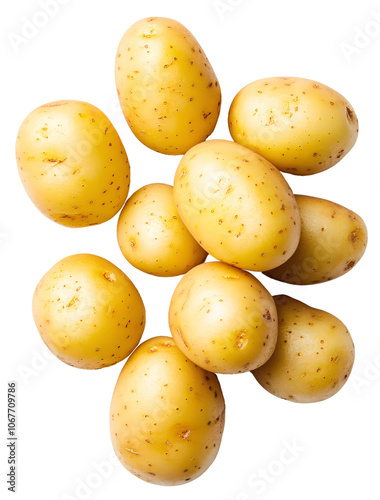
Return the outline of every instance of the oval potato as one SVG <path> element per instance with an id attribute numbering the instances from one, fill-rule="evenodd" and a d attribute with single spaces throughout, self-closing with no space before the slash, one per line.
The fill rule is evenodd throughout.
<path id="1" fill-rule="evenodd" d="M 263 365 L 252 372 L 256 379 L 267 391 L 276 396 L 293 402 L 306 403 L 322 401 L 336 394 L 346 382 L 351 372 L 354 360 L 354 347 L 351 336 L 346 327 L 338 318 L 324 311 L 313 308 L 299 301 L 284 295 L 274 296 L 277 308 L 279 329 L 277 345 L 271 358 Z"/>
<path id="2" fill-rule="evenodd" d="M 232 141 L 218 140 L 210 140 L 196 146 L 186 153 L 176 171 L 174 183 L 174 199 L 181 218 L 192 235 L 207 252 L 217 259 L 240 268 L 256 271 L 269 270 L 282 264 L 295 252 L 300 236 L 300 220 L 297 205 L 292 191 L 281 173 L 269 162 L 255 153 Z"/>
<path id="3" fill-rule="evenodd" d="M 63 362 L 79 368 L 96 369 L 112 365 L 126 358 L 138 344 L 145 326 L 145 308 L 139 293 L 129 278 L 118 268 L 106 259 L 90 254 L 76 254 L 63 259 L 56 264 L 45 274 L 36 287 L 33 298 L 33 314 L 35 322 L 42 339 L 54 355 Z"/>
<path id="4" fill-rule="evenodd" d="M 239 373 L 253 370 L 267 361 L 274 351 L 277 339 L 277 316 L 276 307 L 272 297 L 262 284 L 248 272 L 220 262 L 210 262 L 199 265 L 188 272 L 181 280 L 176 288 L 171 301 L 169 312 L 169 324 L 172 335 L 176 344 L 189 359 L 206 370 L 217 373 Z"/>
<path id="5" fill-rule="evenodd" d="M 144 272 L 158 276 L 175 276 L 183 274 L 206 259 L 207 253 L 195 240 L 184 225 L 179 215 L 174 202 L 172 186 L 165 184 L 149 184 L 139 189 L 129 198 L 120 215 L 117 230 L 118 242 L 124 257 L 135 267 Z"/>
<path id="6" fill-rule="evenodd" d="M 112 441 L 115 452 L 122 464 L 133 474 L 148 482 L 163 485 L 176 485 L 188 482 L 203 474 L 215 459 L 221 442 L 224 425 L 225 405 L 223 395 L 216 375 L 199 368 L 184 356 L 170 337 L 155 337 L 144 342 L 135 350 L 122 369 L 113 394 L 110 412 L 110 425 Z"/>
<path id="7" fill-rule="evenodd" d="M 129 28 L 121 39 L 116 56 L 116 84 L 121 107 L 125 117 L 134 135 L 146 146 L 161 153 L 173 155 L 183 154 L 196 144 L 202 142 L 213 132 L 219 116 L 221 103 L 221 93 L 218 80 L 211 65 L 201 47 L 192 34 L 180 23 L 172 19 L 157 17 L 151 17 L 139 21 Z"/>
<path id="8" fill-rule="evenodd" d="M 367 243 L 367 230 L 364 222 L 359 215 L 340 205 L 327 200 L 303 195 L 295 195 L 301 218 L 301 237 L 296 252 L 282 265 L 265 273 L 269 277 L 288 283 L 303 285 L 326 282 L 341 276 L 351 270 L 364 254 Z"/>
<path id="9" fill-rule="evenodd" d="M 243 88 L 236 96 L 231 105 L 228 118 L 230 133 L 235 141 L 263 156 L 284 172 L 299 175 L 309 175 L 324 171 L 339 162 L 352 148 L 357 140 L 358 130 L 358 120 L 351 104 L 340 94 L 324 84 L 303 78 L 291 77 L 272 77 L 256 81 Z"/>
<path id="10" fill-rule="evenodd" d="M 83 227 L 102 223 L 110 219 L 122 208 L 129 192 L 130 168 L 127 155 L 117 132 L 105 114 L 94 106 L 86 102 L 67 100 L 52 102 L 41 106 L 30 113 L 19 128 L 16 144 L 16 156 L 20 177 L 26 191 L 33 203 L 42 213 L 53 221 L 68 227 Z"/>

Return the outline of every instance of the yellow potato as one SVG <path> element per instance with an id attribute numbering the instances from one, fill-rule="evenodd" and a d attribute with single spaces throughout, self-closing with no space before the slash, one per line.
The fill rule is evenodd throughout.
<path id="1" fill-rule="evenodd" d="M 229 117 L 230 132 L 234 140 L 266 158 L 282 171 L 298 175 L 309 175 L 323 171 L 335 165 L 349 152 L 356 142 L 358 131 L 358 121 L 352 106 L 341 94 L 321 83 L 302 78 L 290 77 L 272 77 L 253 82 L 241 90 L 234 99 L 230 108 Z"/>
<path id="2" fill-rule="evenodd" d="M 122 207 L 127 197 L 129 186 L 130 167 L 124 147 L 115 129 L 104 113 L 92 105 L 85 102 L 67 100 L 54 102 L 41 106 L 30 113 L 19 128 L 16 144 L 16 155 L 20 177 L 26 191 L 32 201 L 43 214 L 57 223 L 70 227 L 83 227 L 102 223 L 113 217 Z"/>
<path id="3" fill-rule="evenodd" d="M 78 254 L 64 258 L 56 264 L 45 274 L 36 287 L 33 298 L 33 316 L 42 339 L 53 354 L 62 361 L 77 368 L 96 369 L 112 365 L 126 358 L 139 343 L 145 324 L 145 308 L 139 293 L 128 277 L 118 268 L 110 262 L 100 257 L 89 254 Z"/>
<path id="4" fill-rule="evenodd" d="M 153 17 L 140 20 L 127 30 L 119 45 L 116 58 L 116 84 L 121 107 L 125 117 L 133 133 L 146 146 L 161 153 L 176 155 L 183 154 L 193 146 L 203 141 L 213 132 L 220 113 L 221 95 L 219 83 L 212 67 L 201 47 L 192 34 L 180 23 L 172 19 Z"/>
<path id="5" fill-rule="evenodd" d="M 277 345 L 273 355 L 265 364 L 252 372 L 259 383 L 268 391 L 274 395 L 293 402 L 306 403 L 322 401 L 336 394 L 343 386 L 350 375 L 354 360 L 354 347 L 351 336 L 346 327 L 338 318 L 324 311 L 313 308 L 299 301 L 284 295 L 274 296 L 277 307 L 279 328 Z"/>
<path id="6" fill-rule="evenodd" d="M 269 277 L 289 283 L 303 285 L 326 282 L 341 276 L 354 267 L 364 254 L 367 243 L 367 230 L 364 222 L 357 214 L 342 206 L 330 201 L 309 196 L 295 195 L 301 218 L 301 238 L 296 252 L 282 265 L 265 273 Z"/>
<path id="7" fill-rule="evenodd" d="M 262 284 L 250 273 L 219 262 L 212 262 L 199 265 L 187 273 L 180 281 L 172 297 L 169 312 L 169 324 L 172 335 L 176 344 L 189 359 L 202 368 L 217 373 L 239 373 L 253 370 L 267 361 L 274 351 L 277 339 L 277 316 L 276 307 L 272 297 Z"/>
<path id="8" fill-rule="evenodd" d="M 133 474 L 148 482 L 163 485 L 176 485 L 188 482 L 203 474 L 215 459 L 220 445 L 224 426 L 225 405 L 223 395 L 216 375 L 199 368 L 186 358 L 169 337 L 155 337 L 141 344 L 129 358 L 119 376 L 112 399 L 110 414 L 110 425 L 112 441 L 115 452 L 122 464 Z"/>
<path id="9" fill-rule="evenodd" d="M 174 199 L 181 218 L 192 235 L 207 252 L 217 259 L 240 268 L 256 271 L 269 270 L 282 264 L 295 252 L 300 236 L 300 220 L 297 206 L 293 193 L 281 173 L 269 162 L 255 153 L 234 142 L 221 140 L 205 142 L 194 147 L 182 158 L 175 175 L 174 186 Z"/>
<path id="10" fill-rule="evenodd" d="M 175 276 L 183 274 L 206 259 L 207 254 L 191 235 L 181 220 L 174 203 L 172 186 L 165 184 L 150 184 L 141 188 L 129 198 L 120 215 L 118 223 L 117 234 L 120 248 L 125 258 L 134 266 L 144 272 L 158 276 Z"/>

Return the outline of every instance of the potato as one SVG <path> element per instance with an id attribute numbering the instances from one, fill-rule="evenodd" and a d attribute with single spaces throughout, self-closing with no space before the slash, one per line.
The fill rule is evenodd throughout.
<path id="1" fill-rule="evenodd" d="M 367 230 L 364 222 L 357 214 L 342 206 L 328 200 L 302 195 L 295 195 L 301 218 L 301 238 L 296 252 L 282 265 L 265 273 L 269 277 L 289 283 L 303 285 L 326 282 L 341 276 L 354 267 L 364 254 L 367 243 Z"/>
<path id="2" fill-rule="evenodd" d="M 203 474 L 215 459 L 220 445 L 224 426 L 225 405 L 223 395 L 217 377 L 195 365 L 182 354 L 170 337 L 156 337 L 146 341 L 139 346 L 127 361 L 119 376 L 112 398 L 110 414 L 110 426 L 113 446 L 116 454 L 123 465 L 133 474 L 148 482 L 163 485 L 179 485 L 190 481 Z"/>
<path id="3" fill-rule="evenodd" d="M 298 175 L 309 175 L 324 171 L 339 162 L 354 146 L 358 133 L 358 120 L 351 104 L 339 93 L 323 84 L 308 79 L 292 77 L 273 77 L 256 81 L 243 88 L 235 97 L 229 111 L 229 124 L 230 132 L 234 140 L 266 158 L 282 171 Z"/>
<path id="4" fill-rule="evenodd" d="M 189 359 L 202 368 L 217 373 L 239 373 L 253 370 L 267 361 L 274 351 L 277 339 L 277 316 L 276 307 L 272 297 L 262 284 L 250 273 L 219 262 L 210 262 L 199 265 L 187 273 L 180 281 L 172 297 L 169 312 L 169 324 L 172 335 L 176 344 Z"/>
<path id="5" fill-rule="evenodd" d="M 219 83 L 212 67 L 201 47 L 192 34 L 180 23 L 171 19 L 156 17 L 151 17 L 139 21 L 129 28 L 124 35 L 119 45 L 116 60 L 116 84 L 121 107 L 125 117 L 133 133 L 144 145 L 158 152 L 173 155 L 183 154 L 196 144 L 202 142 L 213 132 L 219 116 L 221 103 L 221 93 Z"/>
<path id="6" fill-rule="evenodd" d="M 299 301 L 284 295 L 279 295 L 274 297 L 277 307 L 279 328 L 277 345 L 273 355 L 265 364 L 252 372 L 258 382 L 268 391 L 275 396 L 295 402 L 306 403 L 322 401 L 334 395 L 340 390 L 347 380 L 352 368 L 354 360 L 354 347 L 351 336 L 346 327 L 338 318 L 324 311 L 313 308 Z"/>
<path id="7" fill-rule="evenodd" d="M 139 293 L 128 277 L 118 268 L 110 262 L 100 257 L 89 254 L 78 254 L 64 258 L 56 264 L 45 274 L 36 287 L 33 298 L 33 314 L 35 322 L 42 339 L 53 354 L 62 361 L 72 366 L 88 369 L 97 369 L 112 365 L 126 358 L 140 341 L 145 325 L 145 308 Z"/>
<path id="8" fill-rule="evenodd" d="M 297 205 L 291 189 L 280 172 L 269 162 L 250 150 L 230 141 L 215 140 L 205 142 L 194 147 L 182 158 L 175 175 L 174 186 L 174 199 L 181 218 L 192 235 L 207 252 L 217 259 L 240 268 L 256 271 L 269 270 L 282 264 L 295 252 L 300 236 L 300 220 Z"/>
<path id="9" fill-rule="evenodd" d="M 118 223 L 117 234 L 120 248 L 125 258 L 134 266 L 144 272 L 158 276 L 175 276 L 183 274 L 206 259 L 207 254 L 191 235 L 181 220 L 174 203 L 172 186 L 165 184 L 150 184 L 141 188 L 129 198 L 120 215 Z"/>
<path id="10" fill-rule="evenodd" d="M 99 224 L 110 219 L 120 210 L 126 199 L 129 189 L 130 167 L 124 147 L 115 129 L 104 113 L 91 104 L 78 101 L 57 101 L 41 106 L 30 113 L 19 128 L 16 144 L 16 157 L 21 180 L 31 200 L 42 213 L 53 221 L 68 227 L 81 227 Z"/>

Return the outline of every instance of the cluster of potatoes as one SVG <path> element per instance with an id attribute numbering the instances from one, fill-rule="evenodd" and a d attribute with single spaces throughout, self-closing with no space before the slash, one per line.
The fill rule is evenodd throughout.
<path id="1" fill-rule="evenodd" d="M 173 294 L 169 309 L 170 336 L 151 338 L 138 346 L 145 327 L 145 308 L 138 290 L 124 272 L 105 259 L 91 254 L 72 255 L 58 262 L 38 283 L 33 298 L 33 316 L 43 341 L 60 360 L 77 368 L 94 369 L 110 366 L 130 356 L 120 374 L 112 398 L 110 416 L 112 442 L 117 455 L 128 471 L 151 483 L 170 485 L 186 483 L 201 475 L 213 461 L 219 449 L 224 426 L 225 405 L 217 374 L 236 374 L 250 371 L 262 387 L 276 396 L 295 402 L 316 402 L 331 397 L 345 384 L 354 362 L 354 346 L 348 329 L 337 317 L 284 295 L 273 297 L 252 272 L 262 272 L 273 279 L 295 285 L 309 285 L 335 279 L 352 269 L 364 253 L 368 238 L 365 224 L 358 214 L 329 200 L 294 194 L 281 172 L 310 176 L 334 166 L 351 150 L 357 138 L 358 124 L 354 109 L 342 95 L 320 83 L 300 78 L 272 77 L 250 83 L 235 96 L 229 111 L 229 127 L 233 140 L 207 140 L 218 120 L 221 104 L 221 88 L 209 61 L 193 35 L 177 21 L 164 18 L 147 18 L 136 23 L 124 34 L 116 55 L 116 84 L 122 110 L 133 133 L 144 145 L 162 154 L 183 155 L 171 186 L 164 184 L 147 184 L 129 197 L 130 167 L 126 151 L 113 125 L 101 111 L 88 103 L 75 101 L 52 102 L 32 111 L 22 124 L 17 138 L 16 155 L 21 180 L 32 201 L 43 214 L 63 226 L 80 227 L 103 223 L 121 210 L 117 227 L 118 244 L 127 261 L 141 271 L 162 277 L 183 275 Z M 205 263 L 208 253 L 215 259 Z"/>

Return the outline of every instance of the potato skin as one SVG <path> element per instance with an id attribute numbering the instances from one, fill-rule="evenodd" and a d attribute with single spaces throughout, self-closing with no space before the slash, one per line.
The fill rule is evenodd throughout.
<path id="1" fill-rule="evenodd" d="M 180 216 L 192 235 L 207 252 L 217 259 L 243 269 L 255 271 L 264 271 L 277 267 L 287 260 L 297 248 L 300 235 L 300 220 L 297 205 L 292 191 L 281 173 L 265 159 L 246 148 L 231 141 L 219 140 L 210 140 L 194 147 L 183 157 L 176 171 L 174 183 L 174 199 Z"/>
<path id="2" fill-rule="evenodd" d="M 330 168 L 340 161 L 354 146 L 358 133 L 358 120 L 351 104 L 340 94 L 324 84 L 303 78 L 291 77 L 272 77 L 253 82 L 242 89 L 235 97 L 230 108 L 228 121 L 231 135 L 235 141 L 251 149 L 270 161 L 283 172 L 299 175 L 308 175 L 318 173 Z"/>
<path id="3" fill-rule="evenodd" d="M 220 262 L 208 262 L 195 267 L 183 277 L 176 288 L 171 301 L 169 312 L 169 324 L 172 335 L 176 344 L 189 359 L 202 368 L 217 373 L 241 373 L 255 369 L 267 361 L 274 351 L 277 339 L 277 316 L 276 307 L 272 297 L 262 284 L 250 273 Z"/>
<path id="4" fill-rule="evenodd" d="M 101 110 L 86 102 L 67 100 L 53 102 L 40 106 L 29 114 L 20 127 L 16 143 L 16 156 L 20 177 L 26 191 L 33 203 L 45 216 L 58 223 L 68 227 L 83 227 L 102 223 L 113 217 L 122 207 L 126 199 L 129 189 L 130 168 L 127 155 L 115 128 Z"/>
<path id="5" fill-rule="evenodd" d="M 106 259 L 90 254 L 76 254 L 63 259 L 56 264 L 45 274 L 36 287 L 33 298 L 33 314 L 36 325 L 43 341 L 56 357 L 69 365 L 86 369 L 97 369 L 112 365 L 126 358 L 140 341 L 145 325 L 145 308 L 139 293 L 129 278 L 118 268 Z"/>
<path id="6" fill-rule="evenodd" d="M 364 254 L 368 240 L 366 225 L 359 215 L 340 205 L 324 199 L 301 195 L 295 195 L 301 218 L 301 237 L 296 252 L 283 264 L 279 267 L 266 272 L 266 275 L 277 280 L 292 284 L 305 285 L 325 282 L 339 277 L 351 270 Z"/>
<path id="7" fill-rule="evenodd" d="M 351 336 L 346 327 L 338 318 L 324 311 L 313 308 L 299 301 L 284 295 L 274 296 L 277 308 L 279 329 L 277 345 L 274 353 L 267 363 L 252 372 L 258 382 L 268 391 L 275 396 L 295 402 L 306 403 L 322 401 L 334 395 L 342 388 L 351 372 L 354 360 L 354 347 Z"/>
<path id="8" fill-rule="evenodd" d="M 129 358 L 121 372 L 113 394 L 110 413 L 110 427 L 113 446 L 116 454 L 123 465 L 133 474 L 148 482 L 161 485 L 179 485 L 190 481 L 203 474 L 215 459 L 220 445 L 224 426 L 225 406 L 223 395 L 216 375 L 199 368 L 184 356 L 171 338 L 162 336 L 150 339 L 141 344 Z"/>
<path id="9" fill-rule="evenodd" d="M 180 23 L 169 18 L 153 17 L 140 20 L 128 29 L 122 38 L 118 48 L 116 59 L 116 84 L 121 107 L 125 117 L 133 133 L 146 146 L 161 153 L 173 155 L 183 154 L 196 144 L 202 142 L 213 132 L 219 116 L 221 103 L 221 92 L 218 80 L 211 65 L 201 47 L 192 34 Z"/>
<path id="10" fill-rule="evenodd" d="M 207 253 L 194 239 L 181 220 L 174 202 L 172 186 L 165 184 L 149 184 L 136 191 L 128 200 L 121 213 L 118 221 L 117 234 L 120 248 L 125 258 L 135 267 L 144 272 L 157 276 L 177 276 L 183 274 L 206 259 Z"/>

